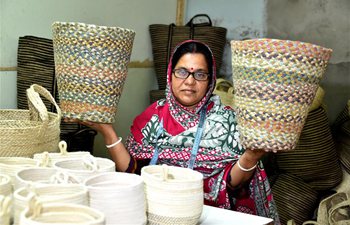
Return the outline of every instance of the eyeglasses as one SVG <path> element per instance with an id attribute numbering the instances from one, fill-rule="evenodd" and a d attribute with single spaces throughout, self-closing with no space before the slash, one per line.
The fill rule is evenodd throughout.
<path id="1" fill-rule="evenodd" d="M 181 68 L 179 69 L 174 69 L 173 72 L 176 78 L 182 79 L 186 79 L 191 75 L 193 76 L 195 80 L 202 81 L 206 81 L 208 79 L 209 75 L 209 73 L 201 72 L 200 71 L 194 72 L 189 72 L 188 70 Z"/>

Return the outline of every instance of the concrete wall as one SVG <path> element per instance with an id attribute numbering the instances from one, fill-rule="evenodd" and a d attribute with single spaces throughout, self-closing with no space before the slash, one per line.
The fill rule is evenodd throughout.
<path id="1" fill-rule="evenodd" d="M 266 11 L 267 19 L 266 23 L 267 29 L 267 37 L 303 41 L 312 43 L 333 49 L 333 53 L 327 71 L 321 84 L 325 91 L 325 102 L 327 106 L 330 122 L 333 122 L 339 113 L 345 106 L 350 97 L 350 5 L 350 1 L 345 0 L 267 0 Z"/>

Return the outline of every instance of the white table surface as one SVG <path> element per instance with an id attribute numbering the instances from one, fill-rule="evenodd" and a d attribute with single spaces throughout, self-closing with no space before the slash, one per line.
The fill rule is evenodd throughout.
<path id="1" fill-rule="evenodd" d="M 199 224 L 202 225 L 266 225 L 271 223 L 272 225 L 273 220 L 269 218 L 262 217 L 243 213 L 230 210 L 223 209 L 215 207 L 209 206 L 204 205 L 202 214 L 200 220 Z"/>

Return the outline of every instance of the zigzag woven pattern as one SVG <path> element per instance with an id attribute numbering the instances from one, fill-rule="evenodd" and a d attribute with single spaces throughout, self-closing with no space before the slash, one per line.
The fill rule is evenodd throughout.
<path id="1" fill-rule="evenodd" d="M 321 80 L 326 70 L 332 51 L 333 50 L 309 43 L 296 41 L 272 39 L 253 39 L 242 41 L 231 41 L 232 61 L 235 109 L 237 113 L 237 117 L 240 133 L 241 143 L 245 148 L 256 149 L 262 149 L 275 152 L 277 151 L 294 149 L 297 143 L 308 113 L 308 110 L 312 103 Z"/>
<path id="2" fill-rule="evenodd" d="M 58 90 L 63 117 L 85 120 L 104 123 L 114 123 L 117 108 L 126 78 L 135 35 L 133 30 L 117 27 L 98 26 L 89 24 L 79 23 L 56 22 L 52 25 L 56 75 L 57 77 Z"/>

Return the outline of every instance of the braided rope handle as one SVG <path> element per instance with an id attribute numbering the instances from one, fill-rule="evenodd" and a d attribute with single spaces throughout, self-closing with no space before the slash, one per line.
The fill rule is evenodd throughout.
<path id="1" fill-rule="evenodd" d="M 83 163 L 86 169 L 93 171 L 98 171 L 99 167 L 98 163 L 95 157 L 91 156 L 85 156 L 87 157 L 83 157 Z"/>
<path id="2" fill-rule="evenodd" d="M 50 183 L 53 184 L 78 184 L 80 183 L 78 179 L 74 176 L 73 175 L 62 171 L 58 171 L 58 172 L 51 176 L 50 179 Z"/>
<path id="3" fill-rule="evenodd" d="M 29 110 L 32 117 L 33 115 L 32 119 L 37 119 L 38 121 L 39 117 L 43 122 L 46 127 L 49 121 L 48 111 L 45 105 L 42 100 L 41 96 L 45 98 L 51 102 L 55 107 L 58 115 L 57 119 L 61 120 L 62 115 L 61 110 L 53 97 L 49 91 L 43 87 L 39 85 L 35 84 L 32 84 L 26 91 L 28 100 Z"/>

